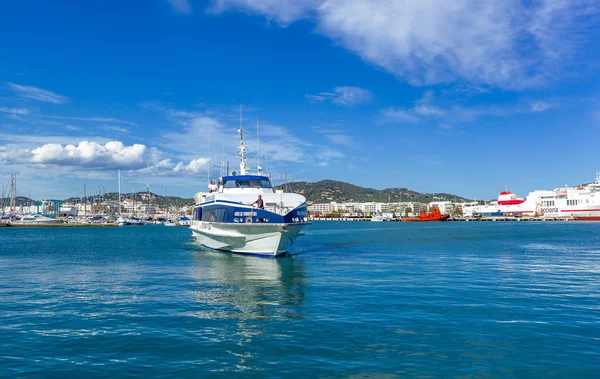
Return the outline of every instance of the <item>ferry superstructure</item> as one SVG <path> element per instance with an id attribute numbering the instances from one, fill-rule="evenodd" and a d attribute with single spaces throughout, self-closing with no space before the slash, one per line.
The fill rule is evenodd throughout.
<path id="1" fill-rule="evenodd" d="M 200 192 L 195 195 L 195 204 L 190 228 L 198 243 L 208 248 L 228 252 L 275 257 L 285 253 L 294 242 L 305 226 L 309 224 L 305 197 L 298 194 L 286 193 L 281 189 L 274 189 L 269 177 L 263 174 L 259 165 L 256 174 L 251 174 L 247 166 L 246 149 L 243 139 L 243 129 L 238 129 L 240 144 L 238 152 L 241 161 L 239 174 L 234 172 L 230 175 L 219 178 L 213 192 Z M 257 201 L 260 194 L 265 209 L 258 208 Z"/>
<path id="2" fill-rule="evenodd" d="M 582 186 L 557 188 L 553 190 L 537 190 L 530 192 L 525 199 L 521 198 L 509 191 L 504 191 L 500 193 L 497 202 L 479 207 L 489 210 L 498 210 L 502 215 L 509 216 L 540 216 L 556 218 L 574 218 L 580 220 L 600 220 L 600 175 L 597 173 L 595 182 Z M 473 213 L 477 212 L 478 206 L 468 207 L 469 211 Z"/>

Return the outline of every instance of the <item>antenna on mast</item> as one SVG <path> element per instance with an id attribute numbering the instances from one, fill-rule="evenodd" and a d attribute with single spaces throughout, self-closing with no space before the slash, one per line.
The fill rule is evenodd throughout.
<path id="1" fill-rule="evenodd" d="M 224 173 L 223 174 L 224 166 L 224 145 L 222 145 L 222 149 L 221 166 L 221 177 L 223 177 Z"/>
<path id="2" fill-rule="evenodd" d="M 259 159 L 260 159 L 259 140 L 259 119 L 257 116 L 256 125 L 256 133 L 257 143 L 256 147 L 257 151 L 257 172 L 260 174 L 262 171 L 262 167 L 261 169 Z"/>
<path id="3" fill-rule="evenodd" d="M 207 180 L 207 185 L 210 185 L 210 174 L 211 158 L 210 154 L 211 138 L 211 128 L 209 124 L 208 135 L 208 161 Z"/>
<path id="4" fill-rule="evenodd" d="M 240 128 L 238 131 L 240 139 L 240 145 L 237 150 L 237 151 L 240 156 L 240 175 L 246 175 L 248 174 L 247 163 L 247 159 L 245 155 L 246 151 L 247 151 L 243 141 L 243 135 L 242 112 L 242 106 L 240 103 Z"/>

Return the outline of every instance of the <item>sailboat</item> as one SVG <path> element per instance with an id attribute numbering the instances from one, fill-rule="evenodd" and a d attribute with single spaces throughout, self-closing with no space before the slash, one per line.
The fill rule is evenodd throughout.
<path id="1" fill-rule="evenodd" d="M 121 213 L 121 183 L 120 170 L 118 170 L 118 208 L 119 216 L 117 220 L 118 226 L 123 226 L 127 225 L 127 222 L 123 217 Z"/>
<path id="2" fill-rule="evenodd" d="M 167 211 L 167 217 L 165 221 L 163 223 L 164 226 L 175 226 L 177 225 L 170 220 L 171 203 L 169 200 L 169 207 Z M 167 193 L 165 189 L 165 197 L 167 197 Z"/>

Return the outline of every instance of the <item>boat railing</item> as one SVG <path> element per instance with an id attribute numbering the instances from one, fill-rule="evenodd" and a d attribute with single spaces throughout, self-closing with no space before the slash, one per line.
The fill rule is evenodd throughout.
<path id="1" fill-rule="evenodd" d="M 284 215 L 288 213 L 291 209 L 278 203 L 274 202 L 269 202 L 265 203 L 265 210 L 271 212 L 281 215 Z"/>

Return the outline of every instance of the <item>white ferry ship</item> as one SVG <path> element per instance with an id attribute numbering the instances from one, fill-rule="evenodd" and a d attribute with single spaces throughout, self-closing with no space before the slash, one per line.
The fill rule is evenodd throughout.
<path id="1" fill-rule="evenodd" d="M 540 216 L 556 218 L 574 218 L 578 220 L 591 220 L 600 221 L 600 176 L 598 173 L 594 182 L 584 186 L 569 187 L 557 188 L 553 190 L 537 190 L 529 193 L 526 199 L 518 197 L 513 193 L 509 191 L 505 191 L 501 192 L 496 203 L 486 205 L 481 207 L 492 211 L 496 208 L 502 215 L 509 216 Z M 470 212 L 474 214 L 478 210 L 478 206 L 468 207 Z"/>
<path id="2" fill-rule="evenodd" d="M 196 202 L 190 228 L 198 243 L 208 248 L 222 251 L 254 255 L 277 256 L 286 252 L 306 225 L 310 223 L 307 217 L 306 198 L 300 195 L 289 193 L 273 188 L 269 177 L 262 174 L 262 168 L 258 167 L 257 174 L 251 174 L 247 168 L 246 147 L 243 141 L 243 130 L 239 129 L 240 145 L 237 150 L 241 160 L 239 176 L 235 171 L 232 175 L 220 177 L 212 192 L 199 192 L 194 197 Z M 259 196 L 261 197 L 263 208 L 260 207 Z"/>
<path id="3" fill-rule="evenodd" d="M 462 205 L 462 212 L 464 217 L 483 217 L 502 216 L 502 213 L 496 201 L 487 204 L 483 204 L 476 202 L 466 203 Z"/>

